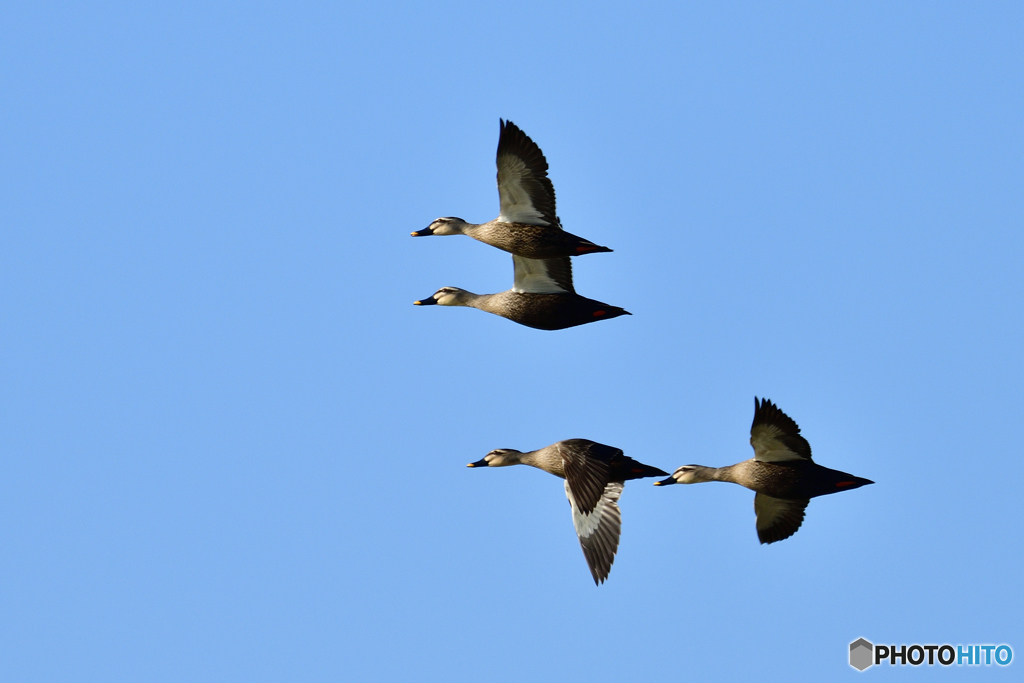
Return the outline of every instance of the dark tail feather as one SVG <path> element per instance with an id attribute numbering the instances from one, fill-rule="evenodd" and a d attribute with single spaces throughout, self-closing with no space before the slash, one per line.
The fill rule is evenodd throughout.
<path id="1" fill-rule="evenodd" d="M 592 313 L 592 317 L 595 319 L 609 319 L 625 315 L 632 315 L 631 313 L 620 307 L 601 304 Z"/>
<path id="2" fill-rule="evenodd" d="M 612 474 L 611 479 L 621 481 L 659 476 L 665 477 L 669 474 L 658 468 L 641 463 L 627 456 L 623 456 L 620 462 L 616 463 Z"/>
<path id="3" fill-rule="evenodd" d="M 614 251 L 612 249 L 587 242 L 588 243 L 581 244 L 576 247 L 576 254 L 580 255 L 592 253 L 610 252 Z"/>
<path id="4" fill-rule="evenodd" d="M 849 490 L 876 483 L 871 480 L 859 477 L 851 476 L 845 476 L 840 478 L 835 484 L 835 488 L 838 490 Z"/>

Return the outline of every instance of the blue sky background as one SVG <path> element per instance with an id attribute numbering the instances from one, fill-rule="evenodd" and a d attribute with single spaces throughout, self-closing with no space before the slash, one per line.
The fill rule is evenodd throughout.
<path id="1" fill-rule="evenodd" d="M 878 643 L 1009 643 L 1022 659 L 1021 427 L 1024 416 L 1024 11 L 1018 3 L 538 3 L 285 3 L 49 4 L 10 2 L 0 7 L 0 320 L 0 678 L 9 681 L 551 680 L 830 679 L 859 676 L 846 662 L 848 643 L 861 636 Z M 721 466 L 747 458 L 754 395 L 772 398 L 801 425 L 819 463 L 875 480 L 877 485 L 812 501 L 800 533 L 771 547 L 757 544 L 750 491 L 729 484 L 653 489 L 650 479 L 626 484 L 621 548 L 608 583 L 595 588 L 575 537 L 561 482 L 533 468 L 465 469 L 496 446 L 531 450 L 568 437 L 592 438 L 669 471 L 687 462 Z M 509 256 L 466 238 L 409 238 L 439 215 L 485 221 L 497 215 L 494 161 L 499 116 L 517 122 L 546 152 L 565 228 L 616 250 L 574 260 L 577 290 L 635 315 L 564 331 L 541 333 L 473 310 L 412 307 L 444 284 L 490 293 L 511 285 Z M 956 679 L 1012 672 L 945 670 Z"/>

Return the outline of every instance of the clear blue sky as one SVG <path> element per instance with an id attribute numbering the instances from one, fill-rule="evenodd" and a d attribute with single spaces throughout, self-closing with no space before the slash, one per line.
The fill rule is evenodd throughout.
<path id="1" fill-rule="evenodd" d="M 280 3 L 10 3 L 0 9 L 0 614 L 0 678 L 6 681 L 675 680 L 690 678 L 833 680 L 860 675 L 846 664 L 848 643 L 1009 643 L 1024 665 L 1020 444 L 1024 410 L 1024 11 L 1018 3 L 721 3 L 308 4 Z M 574 535 L 561 481 L 529 467 L 471 471 L 464 466 L 497 446 L 531 450 L 568 437 L 592 438 L 669 471 L 682 464 L 726 465 L 747 458 L 754 395 L 772 398 L 801 425 L 819 463 L 875 480 L 877 485 L 812 501 L 804 527 L 786 542 L 758 545 L 749 490 L 723 484 L 657 489 L 646 479 L 624 487 L 622 544 L 608 583 L 595 588 Z M 635 315 L 559 332 L 535 331 L 474 310 L 413 307 L 443 284 L 489 293 L 511 286 L 509 256 L 467 238 L 409 238 L 439 215 L 485 221 L 497 215 L 494 161 L 499 117 L 514 120 L 545 150 L 566 229 L 616 250 L 574 260 L 577 290 Z M 957 669 L 954 679 L 997 673 Z"/>

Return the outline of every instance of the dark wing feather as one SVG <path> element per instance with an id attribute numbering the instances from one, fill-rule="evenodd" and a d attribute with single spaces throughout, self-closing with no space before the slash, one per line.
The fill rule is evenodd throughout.
<path id="1" fill-rule="evenodd" d="M 501 121 L 501 130 L 496 158 L 498 187 L 500 200 L 500 220 L 508 222 L 561 227 L 556 211 L 555 193 L 552 182 L 547 176 L 548 166 L 546 159 L 537 144 L 512 122 Z"/>
<path id="2" fill-rule="evenodd" d="M 587 514 L 593 511 L 601 498 L 609 481 L 609 461 L 602 458 L 599 453 L 595 451 L 595 457 L 590 457 L 589 453 L 590 449 L 589 444 L 596 444 L 582 440 L 569 440 L 558 443 L 567 487 L 572 493 L 572 498 L 582 513 Z"/>
<path id="3" fill-rule="evenodd" d="M 621 449 L 584 439 L 570 439 L 558 443 L 565 477 L 565 490 L 572 509 L 574 527 L 595 583 L 599 584 L 607 578 L 616 554 L 621 532 L 621 512 L 617 504 L 623 490 L 624 480 L 647 476 L 665 475 L 661 470 L 644 465 L 624 455 Z"/>
<path id="4" fill-rule="evenodd" d="M 777 542 L 790 537 L 799 529 L 803 521 L 809 500 L 805 499 L 792 500 L 775 498 L 761 493 L 756 493 L 754 501 L 758 538 L 762 544 Z"/>
<path id="5" fill-rule="evenodd" d="M 571 439 L 560 442 L 560 447 L 564 450 L 570 449 L 576 452 L 585 454 L 588 463 L 593 462 L 608 463 L 608 481 L 623 481 L 655 476 L 668 476 L 667 472 L 655 467 L 647 465 L 625 455 L 621 449 L 585 439 Z"/>
<path id="6" fill-rule="evenodd" d="M 755 396 L 755 414 L 751 429 L 750 442 L 755 452 L 754 459 L 763 462 L 780 462 L 796 460 L 812 461 L 810 444 L 800 434 L 800 428 L 792 419 L 766 398 L 759 401 Z"/>

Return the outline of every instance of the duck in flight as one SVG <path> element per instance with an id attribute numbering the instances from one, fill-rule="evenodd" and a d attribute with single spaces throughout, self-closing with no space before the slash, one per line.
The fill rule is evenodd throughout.
<path id="1" fill-rule="evenodd" d="M 666 475 L 664 471 L 638 462 L 624 455 L 623 450 L 584 439 L 568 439 L 540 449 L 524 453 L 513 449 L 496 449 L 467 467 L 499 467 L 523 464 L 532 466 L 564 479 L 565 491 L 571 508 L 574 527 L 593 578 L 598 585 L 607 579 L 618 548 L 621 526 L 621 514 L 617 503 L 627 480 Z"/>
<path id="2" fill-rule="evenodd" d="M 545 330 L 557 330 L 631 314 L 622 308 L 610 305 L 576 294 L 572 283 L 571 262 L 569 257 L 546 259 L 530 259 L 513 254 L 514 280 L 512 289 L 493 294 L 477 294 L 453 287 L 443 287 L 430 297 L 414 302 L 415 305 L 467 306 L 492 313 L 529 327 Z"/>
<path id="3" fill-rule="evenodd" d="M 613 251 L 563 230 L 556 212 L 554 187 L 547 175 L 548 164 L 538 145 L 512 122 L 500 120 L 501 127 L 496 159 L 500 212 L 496 219 L 482 224 L 472 224 L 455 217 L 440 217 L 424 229 L 410 234 L 417 236 L 463 234 L 513 254 L 532 259 L 545 259 Z"/>
<path id="4" fill-rule="evenodd" d="M 693 465 L 681 466 L 668 478 L 654 485 L 689 484 L 711 481 L 722 481 L 736 483 L 755 491 L 754 505 L 758 538 L 762 544 L 777 542 L 790 537 L 800 528 L 810 498 L 853 489 L 875 482 L 821 466 L 812 461 L 810 446 L 795 422 L 775 405 L 765 398 L 760 401 L 755 396 L 755 415 L 752 423 L 750 441 L 755 453 L 754 458 L 730 466 L 718 468 Z"/>

